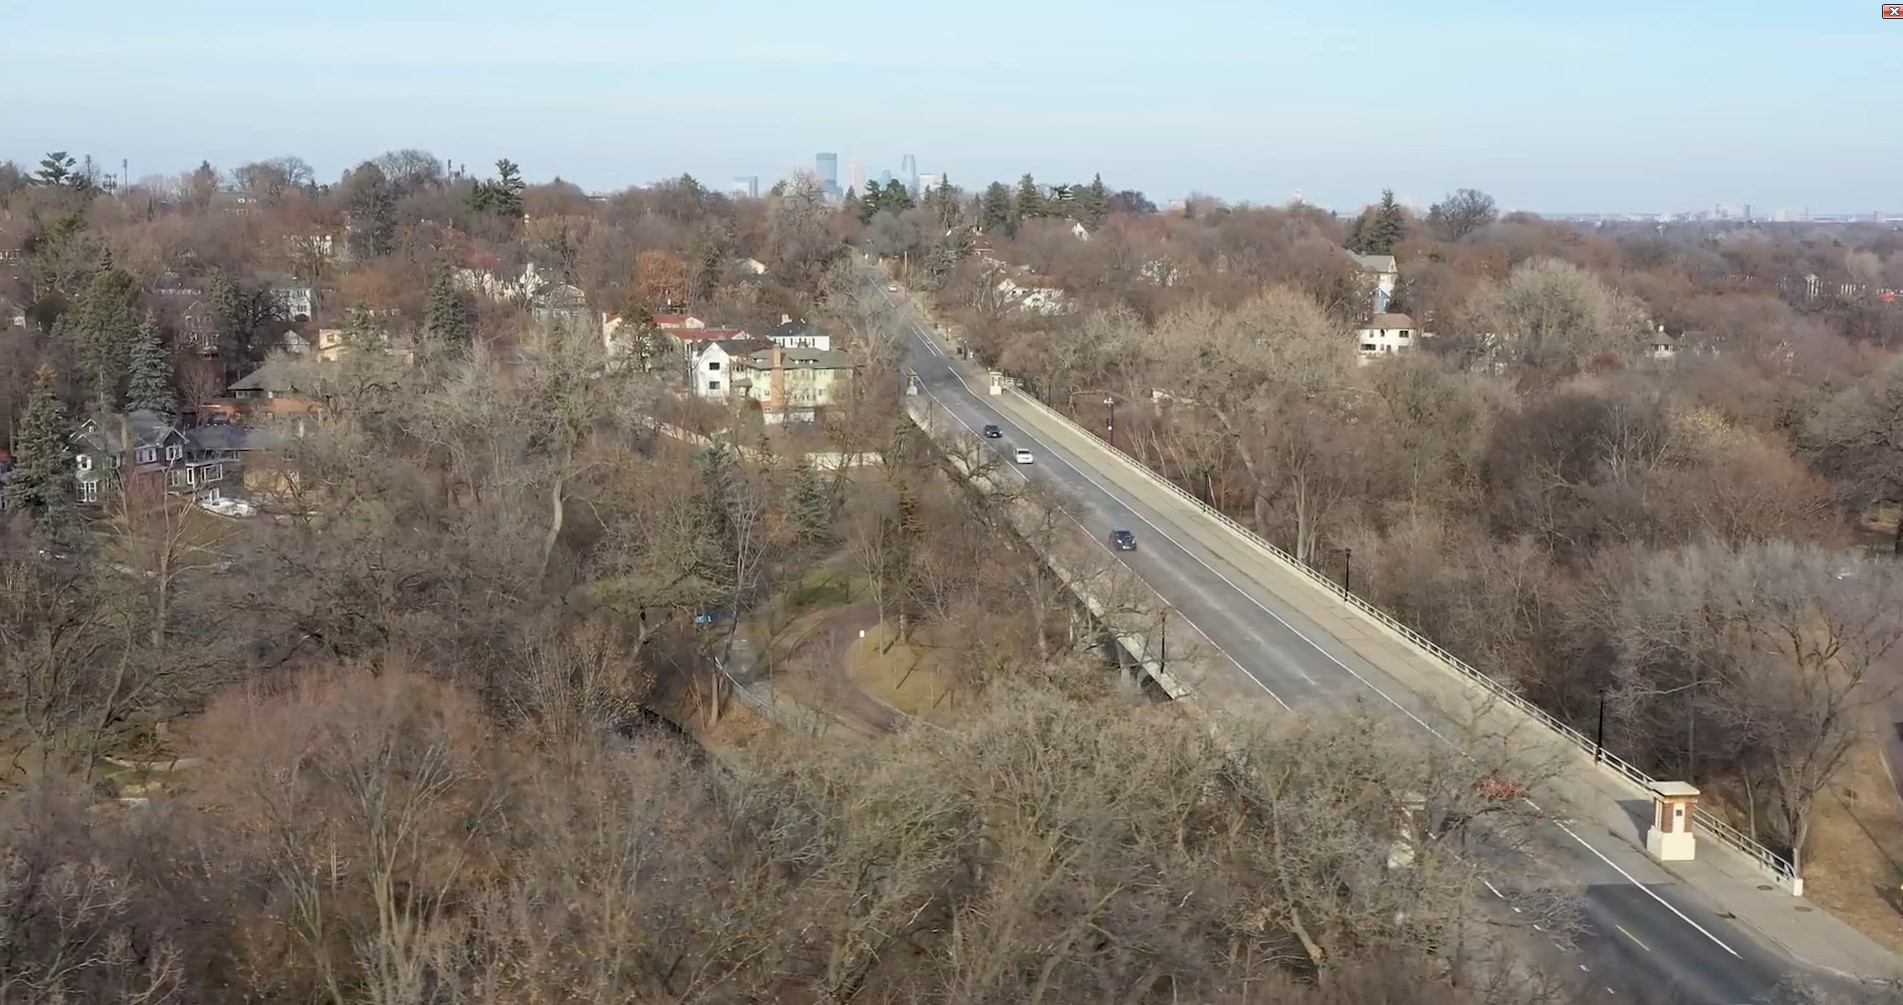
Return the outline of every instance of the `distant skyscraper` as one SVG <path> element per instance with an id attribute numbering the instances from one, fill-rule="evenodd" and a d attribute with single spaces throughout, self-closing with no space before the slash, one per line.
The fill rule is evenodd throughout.
<path id="1" fill-rule="evenodd" d="M 838 154 L 822 152 L 816 155 L 815 162 L 816 172 L 826 194 L 830 196 L 839 195 Z"/>
<path id="2" fill-rule="evenodd" d="M 933 172 L 928 172 L 918 175 L 919 194 L 935 189 L 940 186 L 945 176 L 941 173 Z"/>
<path id="3" fill-rule="evenodd" d="M 759 184 L 757 176 L 739 176 L 733 179 L 730 189 L 733 195 L 754 199 L 759 198 Z"/>
<path id="4" fill-rule="evenodd" d="M 900 177 L 913 196 L 917 197 L 920 191 L 916 157 L 912 154 L 903 154 L 901 160 Z"/>
<path id="5" fill-rule="evenodd" d="M 856 155 L 849 158 L 849 189 L 855 194 L 863 196 L 865 192 L 865 185 L 866 179 L 861 159 Z"/>
<path id="6" fill-rule="evenodd" d="M 880 175 L 879 184 L 881 188 L 888 187 L 894 179 L 891 170 L 883 170 Z"/>

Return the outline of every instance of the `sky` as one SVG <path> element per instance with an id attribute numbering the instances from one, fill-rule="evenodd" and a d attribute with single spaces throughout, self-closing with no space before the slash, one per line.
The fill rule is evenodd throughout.
<path id="1" fill-rule="evenodd" d="M 689 173 L 719 189 L 736 176 L 759 175 L 763 188 L 825 151 L 860 157 L 873 178 L 908 154 L 967 188 L 1031 173 L 1045 181 L 1088 180 L 1144 191 L 1160 205 L 1197 191 L 1235 201 L 1312 203 L 1352 210 L 1387 188 L 1422 206 L 1461 186 L 1484 189 L 1508 210 L 1664 212 L 1747 204 L 1761 217 L 1780 207 L 1825 212 L 1903 211 L 1903 99 L 1893 73 L 1903 62 L 1903 21 L 1881 21 L 1879 4 L 1862 0 L 1601 0 L 1567 4 L 1512 0 L 1439 0 L 1410 4 L 1259 0 L 978 0 L 838 3 L 830 0 L 454 0 L 329 0 L 278 6 L 247 0 L 89 0 L 76 4 L 0 0 L 0 61 L 13 85 L 0 95 L 0 158 L 34 164 L 49 149 L 89 155 L 136 178 L 295 153 L 327 180 L 385 149 L 419 147 L 487 174 L 497 157 L 515 159 L 532 182 L 558 176 L 598 191 Z"/>

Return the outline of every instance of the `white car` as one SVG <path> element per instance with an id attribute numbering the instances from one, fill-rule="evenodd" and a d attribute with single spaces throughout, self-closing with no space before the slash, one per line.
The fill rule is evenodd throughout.
<path id="1" fill-rule="evenodd" d="M 220 497 L 222 498 L 203 498 L 198 501 L 199 507 L 216 515 L 232 518 L 246 518 L 256 515 L 256 507 L 248 501 L 237 499 Z"/>
<path id="2" fill-rule="evenodd" d="M 1033 464 L 1033 453 L 1027 448 L 1019 447 L 1014 450 L 1014 459 L 1016 464 Z"/>
<path id="3" fill-rule="evenodd" d="M 887 289 L 889 293 L 899 293 L 899 286 L 896 284 L 888 284 Z"/>

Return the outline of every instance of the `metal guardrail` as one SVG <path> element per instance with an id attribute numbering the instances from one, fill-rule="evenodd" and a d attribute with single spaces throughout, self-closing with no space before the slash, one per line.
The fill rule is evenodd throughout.
<path id="1" fill-rule="evenodd" d="M 1020 399 L 1129 463 L 1150 481 L 1165 488 L 1288 566 L 1328 589 L 1334 595 L 1399 634 L 1447 667 L 1533 719 L 1595 758 L 1597 763 L 1650 792 L 1657 781 L 1639 768 L 1600 747 L 1580 731 L 1550 715 L 1503 684 L 1471 666 L 1377 606 L 1360 597 L 1167 478 L 1028 393 L 1013 390 Z M 1694 824 L 1710 836 L 1750 859 L 1787 889 L 1798 890 L 1796 870 L 1788 860 L 1702 808 L 1694 807 Z"/>

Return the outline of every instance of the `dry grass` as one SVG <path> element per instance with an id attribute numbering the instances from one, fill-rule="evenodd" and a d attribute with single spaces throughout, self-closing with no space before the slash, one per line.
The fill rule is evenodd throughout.
<path id="1" fill-rule="evenodd" d="M 865 638 L 855 640 L 849 651 L 849 670 L 852 677 L 865 692 L 909 715 L 941 724 L 950 723 L 957 718 L 961 706 L 969 699 L 952 676 L 939 669 L 926 632 L 917 633 L 917 646 L 896 641 L 896 627 L 881 624 L 869 629 Z"/>
<path id="2" fill-rule="evenodd" d="M 1805 891 L 1809 898 L 1887 948 L 1903 953 L 1903 896 L 1899 896 L 1899 884 L 1903 884 L 1903 811 L 1884 765 L 1879 747 L 1873 743 L 1862 745 L 1815 808 L 1809 856 L 1804 868 Z"/>

